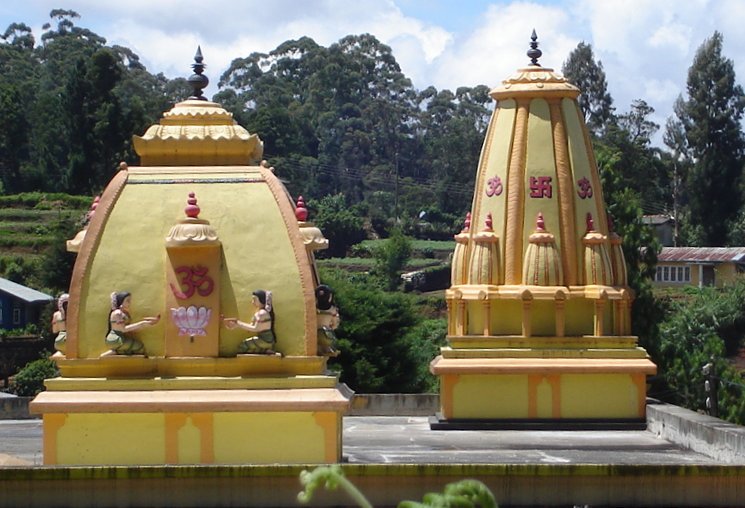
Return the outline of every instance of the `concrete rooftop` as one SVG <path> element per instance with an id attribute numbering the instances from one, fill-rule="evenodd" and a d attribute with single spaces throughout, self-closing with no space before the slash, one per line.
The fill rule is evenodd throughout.
<path id="1" fill-rule="evenodd" d="M 647 430 L 601 431 L 496 430 L 486 431 L 431 430 L 424 414 L 405 416 L 346 416 L 344 422 L 342 471 L 369 497 L 375 506 L 395 506 L 400 499 L 421 500 L 424 492 L 441 491 L 445 484 L 465 478 L 476 478 L 489 485 L 501 506 L 745 506 L 745 428 L 669 405 L 652 403 L 648 407 Z M 295 497 L 299 490 L 298 473 L 314 465 L 259 465 L 43 467 L 41 420 L 35 419 L 19 420 L 0 420 L 0 507 L 31 506 L 299 506 Z M 311 506 L 354 506 L 342 492 L 318 492 Z M 67 501 L 60 497 L 60 491 L 70 495 Z"/>

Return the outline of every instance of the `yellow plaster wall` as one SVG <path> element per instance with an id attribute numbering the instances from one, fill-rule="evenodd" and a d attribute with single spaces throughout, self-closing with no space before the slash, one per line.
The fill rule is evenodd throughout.
<path id="1" fill-rule="evenodd" d="M 506 223 L 505 218 L 508 172 L 512 140 L 511 136 L 499 135 L 506 132 L 512 133 L 516 114 L 516 102 L 512 100 L 500 101 L 490 124 L 481 157 L 474 196 L 471 234 L 475 234 L 483 228 L 487 214 L 491 212 L 493 220 L 493 229 L 499 236 L 500 259 L 504 261 L 504 239 L 506 235 Z M 502 191 L 501 195 L 486 196 L 488 179 L 499 177 L 502 183 Z"/>
<path id="2" fill-rule="evenodd" d="M 500 419 L 527 418 L 644 418 L 644 403 L 639 399 L 645 395 L 643 374 L 636 379 L 630 374 L 599 373 L 595 374 L 570 374 L 566 373 L 547 376 L 541 374 L 521 373 L 517 374 L 475 375 L 458 375 L 456 384 L 451 383 L 446 388 L 452 391 L 453 414 L 447 418 Z"/>
<path id="3" fill-rule="evenodd" d="M 495 300 L 491 302 L 491 321 L 492 335 L 522 335 L 522 302 L 517 300 Z"/>
<path id="4" fill-rule="evenodd" d="M 504 375 L 500 376 L 482 375 L 461 376 L 458 382 L 453 388 L 453 418 L 528 418 L 528 377 L 523 375 Z"/>
<path id="5" fill-rule="evenodd" d="M 125 464 L 165 464 L 165 435 L 163 431 L 164 415 L 157 413 L 108 413 L 104 414 L 76 413 L 66 415 L 65 421 L 56 434 L 56 459 L 58 464 L 73 464 L 82 465 L 91 464 L 102 465 Z M 47 437 L 45 428 L 45 446 Z"/>
<path id="6" fill-rule="evenodd" d="M 568 299 L 565 304 L 565 336 L 571 336 L 592 335 L 594 332 L 593 320 L 594 310 L 593 302 L 585 299 Z"/>
<path id="7" fill-rule="evenodd" d="M 531 327 L 533 336 L 556 336 L 555 306 L 554 301 L 538 300 L 533 300 L 531 310 Z"/>
<path id="8" fill-rule="evenodd" d="M 717 287 L 722 287 L 733 283 L 737 275 L 736 267 L 734 263 L 723 263 L 715 266 L 715 282 Z"/>
<path id="9" fill-rule="evenodd" d="M 524 186 L 525 192 L 524 202 L 523 243 L 522 253 L 525 253 L 529 244 L 528 238 L 536 230 L 536 219 L 539 212 L 543 214 L 546 230 L 555 236 L 557 250 L 561 252 L 560 217 L 558 193 L 559 189 L 554 157 L 552 128 L 548 103 L 543 99 L 533 99 L 530 104 L 530 111 L 528 121 L 528 131 L 525 176 Z M 552 190 L 551 197 L 531 198 L 530 177 L 551 177 L 550 183 Z"/>
<path id="10" fill-rule="evenodd" d="M 221 279 L 221 312 L 226 316 L 237 316 L 244 321 L 250 321 L 254 311 L 250 304 L 252 291 L 256 289 L 272 290 L 274 297 L 275 329 L 278 339 L 277 349 L 286 355 L 305 355 L 305 304 L 298 265 L 287 230 L 272 193 L 264 182 L 220 183 L 187 183 L 127 184 L 108 219 L 88 274 L 81 289 L 79 348 L 79 357 L 96 357 L 107 349 L 104 343 L 110 306 L 109 295 L 114 290 L 127 290 L 133 293 L 132 315 L 134 322 L 144 316 L 160 314 L 164 320 L 169 318 L 165 304 L 165 237 L 173 224 L 184 217 L 184 209 L 188 192 L 195 192 L 201 209 L 200 218 L 208 220 L 216 230 L 223 246 L 223 267 Z M 136 335 L 145 345 L 148 355 L 157 356 L 164 354 L 163 321 L 156 326 L 143 329 Z M 220 337 L 220 354 L 226 355 L 234 354 L 237 344 L 248 335 L 240 330 L 229 331 L 221 326 Z M 298 261 L 308 266 L 307 258 Z M 168 177 L 179 179 L 178 173 Z"/>
<path id="11" fill-rule="evenodd" d="M 472 335 L 483 335 L 484 327 L 484 307 L 482 301 L 479 300 L 475 301 L 467 301 L 468 329 L 467 334 Z"/>
<path id="12" fill-rule="evenodd" d="M 595 417 L 614 418 L 637 418 L 645 416 L 639 413 L 639 407 L 638 388 L 634 383 L 632 376 L 628 374 L 562 374 L 561 379 L 561 409 L 562 417 L 569 418 L 591 418 Z"/>
<path id="13" fill-rule="evenodd" d="M 596 176 L 596 171 L 592 171 L 587 144 L 584 135 L 581 114 L 575 101 L 565 98 L 562 102 L 562 109 L 567 130 L 568 143 L 573 182 L 575 188 L 579 179 L 586 178 L 591 182 L 593 194 L 591 198 L 581 199 L 575 194 L 575 207 L 576 241 L 578 257 L 578 274 L 583 273 L 581 262 L 584 249 L 582 238 L 586 231 L 586 217 L 588 213 L 592 214 L 596 230 L 607 235 L 607 229 L 605 225 L 605 211 L 599 208 L 602 196 L 600 183 Z"/>
<path id="14" fill-rule="evenodd" d="M 326 430 L 336 435 L 335 429 L 324 429 L 310 412 L 298 413 L 283 412 L 269 413 L 260 413 L 237 412 L 216 414 L 214 418 L 215 438 L 214 442 L 215 460 L 219 463 L 242 463 L 247 462 L 268 463 L 321 463 L 326 461 Z"/>
<path id="15" fill-rule="evenodd" d="M 337 461 L 341 454 L 341 425 L 339 416 L 332 412 L 309 412 L 234 412 L 210 413 L 70 413 L 55 419 L 45 417 L 45 460 L 49 458 L 51 464 L 104 465 L 140 464 L 257 463 L 325 463 Z"/>

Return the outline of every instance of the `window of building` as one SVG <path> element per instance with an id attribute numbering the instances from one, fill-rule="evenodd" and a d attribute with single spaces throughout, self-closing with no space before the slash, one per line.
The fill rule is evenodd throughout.
<path id="1" fill-rule="evenodd" d="M 14 308 L 13 309 L 13 315 L 12 317 L 13 325 L 20 325 L 21 323 L 21 309 L 16 307 Z"/>
<path id="2" fill-rule="evenodd" d="M 676 266 L 662 265 L 656 267 L 655 282 L 689 283 L 691 279 L 691 270 L 689 266 Z"/>

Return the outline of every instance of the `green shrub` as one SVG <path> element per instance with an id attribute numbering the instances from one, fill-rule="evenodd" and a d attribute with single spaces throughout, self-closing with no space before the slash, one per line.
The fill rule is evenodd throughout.
<path id="1" fill-rule="evenodd" d="M 373 278 L 359 274 L 349 275 L 339 270 L 332 271 L 323 269 L 321 273 L 321 280 L 333 288 L 341 319 L 340 327 L 336 330 L 341 356 L 330 360 L 330 367 L 341 372 L 341 381 L 346 383 L 356 391 L 363 393 L 421 393 L 431 388 L 432 381 L 420 372 L 422 365 L 427 365 L 434 356 L 430 341 L 433 336 L 437 337 L 436 324 L 427 323 L 423 332 L 416 331 L 423 323 L 422 317 L 417 308 L 416 299 L 407 294 L 383 291 Z"/>
<path id="2" fill-rule="evenodd" d="M 44 390 L 44 380 L 50 378 L 57 377 L 59 372 L 54 362 L 47 357 L 44 357 L 29 363 L 14 376 L 11 386 L 11 392 L 19 396 L 34 396 Z"/>

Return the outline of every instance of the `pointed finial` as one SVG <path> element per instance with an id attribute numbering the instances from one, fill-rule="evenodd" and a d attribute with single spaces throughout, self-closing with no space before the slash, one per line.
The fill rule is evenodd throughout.
<path id="1" fill-rule="evenodd" d="M 538 58 L 542 57 L 542 51 L 538 49 L 537 35 L 534 28 L 531 37 L 530 49 L 527 51 L 527 55 L 531 60 L 531 65 L 540 66 L 538 62 Z"/>
<path id="2" fill-rule="evenodd" d="M 187 205 L 184 210 L 187 217 L 197 219 L 200 212 L 200 208 L 197 204 L 197 200 L 194 192 L 190 192 L 187 201 Z"/>
<path id="3" fill-rule="evenodd" d="M 536 230 L 539 232 L 546 232 L 544 218 L 542 214 L 542 212 L 539 212 L 536 219 Z"/>
<path id="4" fill-rule="evenodd" d="M 203 62 L 203 57 L 201 51 L 201 46 L 198 46 L 197 51 L 194 57 L 195 62 L 192 66 L 194 73 L 187 80 L 193 89 L 193 95 L 188 98 L 191 100 L 207 100 L 203 95 L 202 91 L 209 83 L 209 79 L 202 74 L 206 66 Z"/>
<path id="5" fill-rule="evenodd" d="M 308 211 L 305 204 L 303 196 L 299 196 L 296 203 L 295 214 L 296 217 L 299 222 L 306 222 L 308 215 Z"/>
<path id="6" fill-rule="evenodd" d="M 470 230 L 471 220 L 471 214 L 469 211 L 466 215 L 464 223 L 464 227 L 462 231 L 464 233 L 469 231 Z"/>
<path id="7" fill-rule="evenodd" d="M 490 211 L 487 215 L 485 222 L 485 230 L 489 232 L 493 231 L 493 220 L 491 212 Z"/>
<path id="8" fill-rule="evenodd" d="M 587 232 L 591 232 L 595 231 L 594 222 L 592 214 L 588 212 L 586 218 L 586 222 Z"/>

